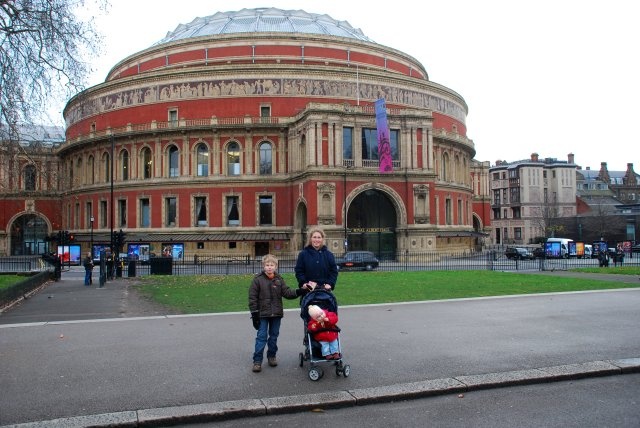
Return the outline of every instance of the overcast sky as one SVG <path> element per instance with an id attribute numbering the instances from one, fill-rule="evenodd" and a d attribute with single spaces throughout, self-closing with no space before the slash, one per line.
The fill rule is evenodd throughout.
<path id="1" fill-rule="evenodd" d="M 468 104 L 468 135 L 475 143 L 477 160 L 495 164 L 496 160 L 512 161 L 529 158 L 534 151 L 541 156 L 566 160 L 569 153 L 574 153 L 577 165 L 599 169 L 601 162 L 607 162 L 610 171 L 624 171 L 628 163 L 634 163 L 635 172 L 640 172 L 640 138 L 636 129 L 639 116 L 640 88 L 640 61 L 638 57 L 640 34 L 640 3 L 632 0 L 548 0 L 526 1 L 500 0 L 395 0 L 386 2 L 351 0 L 294 1 L 286 0 L 239 0 L 229 1 L 207 0 L 110 0 L 111 7 L 106 15 L 96 14 L 97 23 L 105 39 L 104 50 L 94 63 L 89 86 L 102 82 L 110 69 L 120 60 L 152 45 L 182 23 L 218 12 L 260 7 L 274 7 L 282 9 L 301 9 L 311 13 L 327 14 L 335 19 L 347 21 L 377 43 L 397 49 L 411 55 L 424 65 L 431 81 L 441 84 L 459 93 Z"/>

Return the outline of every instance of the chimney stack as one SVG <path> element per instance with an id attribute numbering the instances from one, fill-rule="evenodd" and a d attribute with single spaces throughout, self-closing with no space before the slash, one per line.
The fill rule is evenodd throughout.
<path id="1" fill-rule="evenodd" d="M 531 161 L 534 162 L 538 162 L 539 155 L 537 154 L 539 153 L 532 153 L 531 156 Z"/>
<path id="2" fill-rule="evenodd" d="M 573 153 L 569 153 L 568 156 L 568 163 L 572 164 L 576 163 L 574 161 L 574 155 Z"/>

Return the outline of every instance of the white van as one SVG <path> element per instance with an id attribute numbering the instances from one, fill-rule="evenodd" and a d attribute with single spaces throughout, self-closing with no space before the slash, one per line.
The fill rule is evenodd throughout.
<path id="1" fill-rule="evenodd" d="M 556 257 L 567 258 L 570 256 L 569 251 L 569 242 L 573 242 L 573 239 L 563 238 L 548 238 L 546 242 L 547 256 Z M 556 251 L 552 251 L 550 255 L 549 248 L 557 247 L 558 245 L 560 250 Z"/>

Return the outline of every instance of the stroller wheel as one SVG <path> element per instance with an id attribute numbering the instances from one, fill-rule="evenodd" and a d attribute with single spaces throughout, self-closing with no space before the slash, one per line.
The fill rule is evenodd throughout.
<path id="1" fill-rule="evenodd" d="M 337 376 L 340 376 L 341 375 L 343 370 L 342 369 L 339 365 L 336 365 L 335 370 Z"/>
<path id="2" fill-rule="evenodd" d="M 304 355 L 301 351 L 299 354 L 299 367 L 303 367 L 304 361 Z"/>
<path id="3" fill-rule="evenodd" d="M 308 375 L 310 380 L 315 381 L 319 380 L 323 375 L 323 370 L 319 367 L 313 367 L 309 370 Z"/>
<path id="4" fill-rule="evenodd" d="M 342 372 L 345 378 L 347 378 L 350 374 L 350 367 L 348 364 L 343 366 Z"/>

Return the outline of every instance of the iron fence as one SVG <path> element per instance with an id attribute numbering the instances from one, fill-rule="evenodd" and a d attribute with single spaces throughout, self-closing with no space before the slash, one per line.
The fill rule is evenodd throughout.
<path id="1" fill-rule="evenodd" d="M 425 252 L 421 253 L 392 253 L 378 254 L 379 265 L 374 270 L 385 271 L 469 270 L 517 271 L 562 270 L 584 267 L 599 267 L 599 261 L 595 258 L 579 258 L 557 259 L 553 258 L 525 260 L 508 259 L 501 250 L 485 250 L 454 253 Z M 117 274 L 126 277 L 144 276 L 155 274 L 188 275 L 211 275 L 254 274 L 262 271 L 261 258 L 248 255 L 236 255 L 207 254 L 187 255 L 180 259 L 159 257 L 148 260 L 121 260 Z M 29 272 L 51 270 L 38 256 L 13 256 L 0 258 L 0 272 Z M 278 254 L 280 273 L 293 273 L 298 254 Z M 640 253 L 626 255 L 621 263 L 610 258 L 609 268 L 622 265 L 640 266 Z M 343 254 L 335 254 L 338 263 Z"/>

